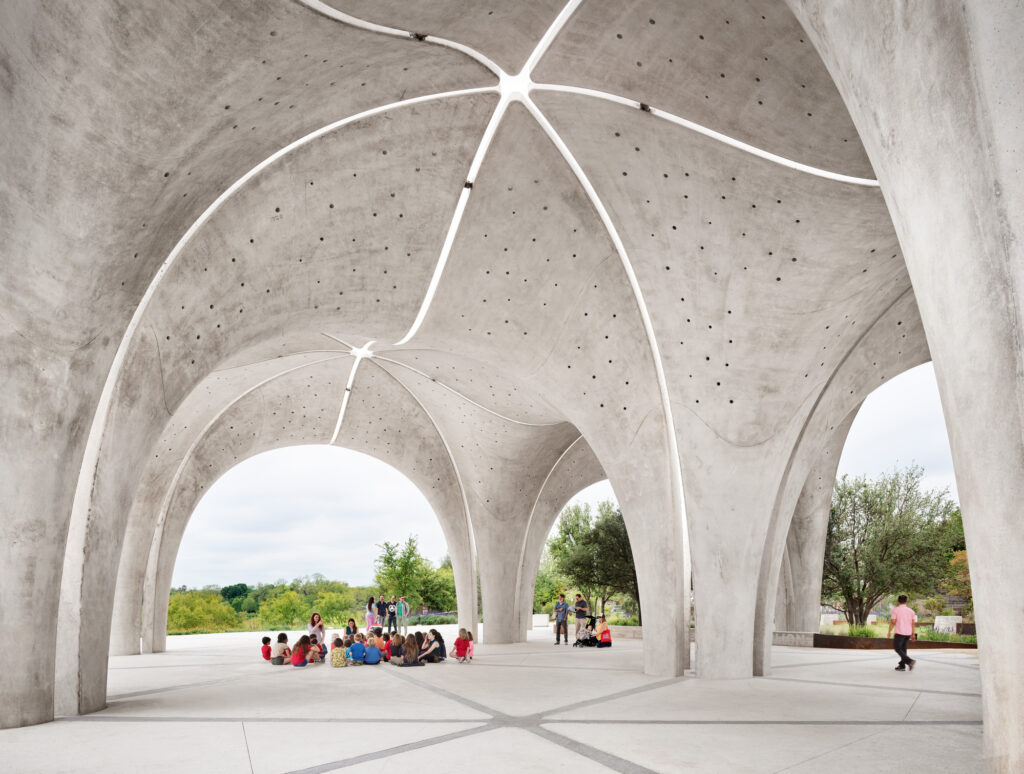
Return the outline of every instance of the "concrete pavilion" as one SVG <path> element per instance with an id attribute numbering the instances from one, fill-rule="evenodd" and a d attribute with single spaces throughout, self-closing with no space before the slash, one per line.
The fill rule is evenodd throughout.
<path id="1" fill-rule="evenodd" d="M 815 629 L 827 501 L 846 433 L 864 397 L 903 370 L 933 359 L 950 434 L 984 646 L 980 677 L 987 771 L 1024 769 L 1024 522 L 1024 349 L 1021 325 L 1024 120 L 1024 9 L 1009 0 L 922 3 L 804 0 L 431 2 L 336 0 L 42 3 L 0 2 L 0 267 L 3 405 L 0 631 L 12 643 L 30 634 L 55 644 L 45 656 L 0 673 L 0 726 L 19 727 L 105 707 L 109 656 L 164 651 L 167 595 L 178 545 L 195 504 L 212 482 L 240 460 L 266 449 L 301 443 L 337 444 L 372 454 L 404 472 L 432 502 L 452 552 L 462 625 L 475 626 L 479 572 L 487 643 L 524 642 L 542 541 L 565 500 L 591 482 L 610 479 L 630 530 L 644 608 L 660 610 L 661 636 L 642 650 L 642 672 L 670 679 L 691 667 L 702 681 L 769 675 L 772 631 Z M 691 576 L 696 604 L 696 663 L 688 648 Z"/>

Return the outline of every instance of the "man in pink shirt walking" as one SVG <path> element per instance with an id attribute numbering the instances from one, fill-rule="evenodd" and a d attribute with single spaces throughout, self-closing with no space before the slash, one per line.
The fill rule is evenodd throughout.
<path id="1" fill-rule="evenodd" d="M 887 636 L 892 636 L 895 628 L 894 649 L 900 657 L 900 661 L 895 670 L 900 671 L 913 670 L 917 660 L 910 659 L 907 654 L 907 646 L 914 633 L 914 623 L 917 617 L 914 611 L 905 604 L 909 598 L 905 595 L 899 595 L 898 604 L 891 613 Z"/>

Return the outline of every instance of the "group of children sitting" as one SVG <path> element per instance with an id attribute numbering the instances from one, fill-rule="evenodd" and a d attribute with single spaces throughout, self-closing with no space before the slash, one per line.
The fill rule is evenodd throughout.
<path id="1" fill-rule="evenodd" d="M 316 634 L 301 636 L 293 647 L 289 647 L 287 634 L 283 632 L 278 635 L 276 642 L 272 644 L 269 635 L 262 638 L 262 657 L 273 665 L 282 665 L 289 662 L 296 667 L 304 667 L 310 664 L 330 662 L 333 667 L 379 664 L 383 661 L 398 666 L 422 666 L 428 663 L 443 663 L 449 656 L 443 637 L 435 628 L 425 632 L 417 631 L 407 636 L 383 633 L 380 626 L 366 633 L 354 632 L 343 637 L 334 633 L 329 653 L 325 642 L 321 642 Z M 454 656 L 459 663 L 470 663 L 473 657 L 474 643 L 472 633 L 462 628 L 454 645 Z"/>

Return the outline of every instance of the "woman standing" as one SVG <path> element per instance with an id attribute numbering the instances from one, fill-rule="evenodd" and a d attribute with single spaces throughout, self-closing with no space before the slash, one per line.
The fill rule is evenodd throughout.
<path id="1" fill-rule="evenodd" d="M 366 608 L 365 615 L 367 632 L 372 631 L 376 624 L 375 619 L 374 604 L 375 600 L 374 596 L 370 596 Z"/>

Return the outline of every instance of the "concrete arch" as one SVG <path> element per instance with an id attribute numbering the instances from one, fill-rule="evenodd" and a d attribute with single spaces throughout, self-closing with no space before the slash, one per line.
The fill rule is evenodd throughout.
<path id="1" fill-rule="evenodd" d="M 0 629 L 36 631 L 54 641 L 52 654 L 0 676 L 0 726 L 24 725 L 51 719 L 56 651 L 107 641 L 104 621 L 79 614 L 108 606 L 122 543 L 145 533 L 131 509 L 140 493 L 160 489 L 163 472 L 123 464 L 155 455 L 194 395 L 200 420 L 258 382 L 264 361 L 338 349 L 326 337 L 383 350 L 380 365 L 412 392 L 451 451 L 484 566 L 485 606 L 499 640 L 519 637 L 522 587 L 508 592 L 500 580 L 523 575 L 523 554 L 497 556 L 500 543 L 529 544 L 530 511 L 558 459 L 581 433 L 615 489 L 646 565 L 639 569 L 645 606 L 657 602 L 669 625 L 665 653 L 645 656 L 647 671 L 678 674 L 687 661 L 686 547 L 692 547 L 701 677 L 746 677 L 765 667 L 762 648 L 791 516 L 816 460 L 875 373 L 859 342 L 865 325 L 880 326 L 908 291 L 918 302 L 946 413 L 976 578 L 977 614 L 991 646 L 983 668 L 987 756 L 993 772 L 1021 768 L 1022 619 L 1002 614 L 1000 589 L 1024 584 L 1010 557 L 1024 552 L 1017 505 L 1024 498 L 1020 342 L 1019 146 L 1021 65 L 1020 16 L 994 3 L 865 12 L 859 4 L 764 0 L 680 5 L 669 0 L 511 5 L 482 20 L 486 9 L 335 0 L 338 7 L 390 29 L 347 23 L 313 0 L 232 7 L 100 2 L 65 9 L 31 3 L 0 6 L 0 43 L 6 62 L 0 109 L 4 132 L 0 281 L 3 417 Z M 91 687 L 70 711 L 96 707 Z M 60 627 L 37 611 L 59 607 Z"/>
<path id="2" fill-rule="evenodd" d="M 865 330 L 836 370 L 809 416 L 794 450 L 778 492 L 759 577 L 758 605 L 755 617 L 755 641 L 754 666 L 756 674 L 769 674 L 772 631 L 782 561 L 800 499 L 805 492 L 815 502 L 830 494 L 843 443 L 858 408 L 867 396 L 881 384 L 930 359 L 927 341 L 913 294 L 908 290 Z M 824 527 L 827 523 L 827 505 L 824 512 L 819 511 L 812 534 L 821 540 L 820 553 L 824 550 Z M 798 565 L 794 553 L 790 558 L 790 571 L 803 570 L 803 561 Z M 817 559 L 808 558 L 806 572 L 812 572 Z M 819 475 L 828 483 L 819 483 Z M 817 583 L 820 588 L 820 564 Z"/>
<path id="3" fill-rule="evenodd" d="M 270 449 L 294 443 L 328 443 L 342 387 L 322 394 L 322 405 L 307 407 L 297 418 L 292 410 L 295 389 L 319 390 L 324 386 L 326 373 L 315 373 L 335 366 L 330 363 L 293 370 L 247 394 L 216 419 L 179 464 L 183 470 L 175 492 L 166 502 L 166 515 L 144 552 L 149 559 L 145 574 L 142 610 L 144 650 L 162 651 L 166 635 L 166 603 L 176 554 L 191 512 L 208 486 L 238 461 Z M 424 493 L 437 514 L 450 548 L 460 604 L 460 624 L 475 628 L 476 614 L 472 535 L 468 532 L 461 493 L 457 490 L 445 449 L 419 406 L 378 369 L 365 363 L 353 383 L 344 425 L 334 444 L 368 453 L 402 471 Z M 345 358 L 336 374 L 342 385 L 353 358 Z M 139 608 L 126 601 L 120 620 L 129 618 L 134 608 L 136 625 Z M 388 439 L 389 435 L 402 442 L 400 449 Z M 119 591 L 119 598 L 126 600 L 130 596 Z M 138 642 L 137 625 L 133 637 Z"/>
<path id="4" fill-rule="evenodd" d="M 551 469 L 534 502 L 524 543 L 521 550 L 520 565 L 517 580 L 519 607 L 520 636 L 525 637 L 526 629 L 533 627 L 531 623 L 536 580 L 547 536 L 561 512 L 572 497 L 583 489 L 606 478 L 598 460 L 584 438 L 581 436 L 569 446 Z"/>

